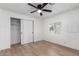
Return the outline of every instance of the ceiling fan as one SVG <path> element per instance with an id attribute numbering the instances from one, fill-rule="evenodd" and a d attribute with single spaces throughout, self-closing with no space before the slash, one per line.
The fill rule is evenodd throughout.
<path id="1" fill-rule="evenodd" d="M 48 12 L 52 12 L 52 10 L 44 9 L 44 8 L 47 4 L 51 4 L 49 3 L 38 4 L 37 6 L 32 5 L 34 4 L 29 3 L 27 4 L 37 9 L 29 13 L 31 13 L 38 12 L 40 15 L 41 17 L 43 15 L 42 11 Z M 55 4 L 54 2 L 53 5 Z"/>

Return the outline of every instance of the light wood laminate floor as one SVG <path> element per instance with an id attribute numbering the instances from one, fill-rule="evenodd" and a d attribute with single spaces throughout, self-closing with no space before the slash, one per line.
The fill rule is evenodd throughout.
<path id="1" fill-rule="evenodd" d="M 51 43 L 47 41 L 42 40 L 44 41 L 40 41 L 33 43 L 35 44 L 31 43 L 22 45 L 17 44 L 19 45 L 12 46 L 12 48 L 3 50 L 0 51 L 0 56 L 79 56 L 79 51 L 77 50 L 71 49 L 60 45 L 54 44 L 56 43 Z"/>

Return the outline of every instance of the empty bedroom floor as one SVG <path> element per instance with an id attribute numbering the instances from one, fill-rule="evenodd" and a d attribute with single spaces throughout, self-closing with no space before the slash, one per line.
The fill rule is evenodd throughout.
<path id="1" fill-rule="evenodd" d="M 0 51 L 0 55 L 3 56 L 79 56 L 79 51 L 75 50 L 65 47 L 52 43 L 51 43 L 47 41 L 42 40 L 42 41 L 35 42 L 34 44 L 32 43 L 27 44 L 23 45 L 19 45 L 19 44 L 12 47 L 12 48 Z"/>

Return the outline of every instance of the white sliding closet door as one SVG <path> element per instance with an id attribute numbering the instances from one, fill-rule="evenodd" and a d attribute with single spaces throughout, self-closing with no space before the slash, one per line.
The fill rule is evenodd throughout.
<path id="1" fill-rule="evenodd" d="M 21 20 L 21 44 L 25 44 L 28 43 L 33 42 L 33 21 L 23 20 Z"/>

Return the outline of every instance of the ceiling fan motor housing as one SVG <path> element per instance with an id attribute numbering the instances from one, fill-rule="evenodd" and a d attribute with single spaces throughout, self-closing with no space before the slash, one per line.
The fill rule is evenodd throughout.
<path id="1" fill-rule="evenodd" d="M 40 4 L 36 6 L 39 8 L 37 9 L 41 9 L 42 7 L 42 5 Z"/>

